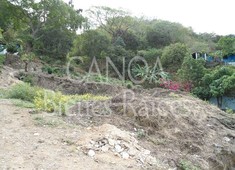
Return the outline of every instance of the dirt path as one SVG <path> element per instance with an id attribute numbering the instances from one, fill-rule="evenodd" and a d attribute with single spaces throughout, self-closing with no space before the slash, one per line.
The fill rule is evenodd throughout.
<path id="1" fill-rule="evenodd" d="M 82 128 L 69 126 L 63 122 L 59 125 L 55 127 L 47 126 L 41 126 L 35 125 L 35 114 L 30 114 L 28 109 L 24 109 L 14 106 L 9 100 L 0 100 L 0 113 L 1 117 L 0 122 L 0 169 L 45 169 L 56 170 L 60 169 L 63 170 L 70 169 L 68 170 L 77 169 L 81 170 L 115 169 L 119 170 L 124 169 L 141 169 L 135 165 L 133 161 L 125 161 L 118 157 L 105 157 L 96 159 L 86 155 L 77 147 L 76 143 L 84 133 Z"/>

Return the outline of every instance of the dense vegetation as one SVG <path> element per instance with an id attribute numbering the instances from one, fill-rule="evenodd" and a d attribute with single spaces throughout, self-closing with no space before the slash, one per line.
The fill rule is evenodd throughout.
<path id="1" fill-rule="evenodd" d="M 13 53 L 18 52 L 22 59 L 26 64 L 25 71 L 27 71 L 27 63 L 35 59 L 42 60 L 48 64 L 44 68 L 49 74 L 53 74 L 55 67 L 65 67 L 68 60 L 75 56 L 79 56 L 79 60 L 73 61 L 70 66 L 71 71 L 76 75 L 77 68 L 86 72 L 91 72 L 90 66 L 92 62 L 99 66 L 97 73 L 105 74 L 107 70 L 105 63 L 108 56 L 115 66 L 109 70 L 110 74 L 114 77 L 120 78 L 116 72 L 122 73 L 128 81 L 132 76 L 138 82 L 142 82 L 144 87 L 151 87 L 160 86 L 175 90 L 184 90 L 189 91 L 203 99 L 208 99 L 213 96 L 218 98 L 218 103 L 222 103 L 219 99 L 224 95 L 230 93 L 234 86 L 235 71 L 232 67 L 221 66 L 207 68 L 205 60 L 197 60 L 193 59 L 191 54 L 195 52 L 202 52 L 217 57 L 229 56 L 235 53 L 235 35 L 220 36 L 215 34 L 209 33 L 196 34 L 191 28 L 187 28 L 178 23 L 174 23 L 157 19 L 151 19 L 133 17 L 126 11 L 104 7 L 93 7 L 87 11 L 78 10 L 74 9 L 73 4 L 67 4 L 61 0 L 38 1 L 32 0 L 1 0 L 0 13 L 0 43 L 4 45 L 7 49 L 8 53 Z M 136 56 L 142 57 L 148 62 L 134 61 L 132 66 L 128 67 L 130 62 Z"/>

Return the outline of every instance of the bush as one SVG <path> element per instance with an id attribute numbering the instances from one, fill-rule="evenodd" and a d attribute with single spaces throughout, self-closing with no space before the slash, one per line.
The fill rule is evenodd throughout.
<path id="1" fill-rule="evenodd" d="M 6 57 L 5 55 L 0 55 L 0 65 L 3 65 L 5 61 Z"/>
<path id="2" fill-rule="evenodd" d="M 105 100 L 109 99 L 109 97 L 103 96 L 96 96 L 91 94 L 79 95 L 64 95 L 60 92 L 55 92 L 47 90 L 40 90 L 39 92 L 38 90 L 34 100 L 34 104 L 37 109 L 48 112 L 57 112 L 63 115 L 67 115 L 66 114 L 68 107 L 74 104 L 79 101 L 100 100 Z"/>
<path id="3" fill-rule="evenodd" d="M 29 75 L 25 74 L 22 72 L 20 72 L 19 77 L 20 80 L 31 85 L 35 85 L 33 83 L 33 75 Z"/>
<path id="4" fill-rule="evenodd" d="M 176 72 L 181 66 L 185 57 L 189 55 L 188 48 L 183 44 L 178 43 L 174 44 L 171 44 L 171 45 L 164 48 L 163 53 L 161 59 L 162 65 L 164 68 L 165 69 L 170 72 Z"/>
<path id="5" fill-rule="evenodd" d="M 20 84 L 13 85 L 8 92 L 7 97 L 10 98 L 19 99 L 31 102 L 33 102 L 34 98 L 39 90 L 39 88 L 30 86 L 30 84 L 26 83 L 18 83 Z"/>
<path id="6" fill-rule="evenodd" d="M 49 66 L 50 65 L 46 65 L 42 67 L 42 71 L 47 73 L 50 74 L 54 74 L 60 77 L 63 77 L 61 76 L 65 75 L 66 71 L 66 69 L 57 67 Z"/>
<path id="7" fill-rule="evenodd" d="M 4 64 L 6 57 L 5 55 L 0 55 L 0 70 Z M 0 71 L 1 73 L 1 69 Z"/>
<path id="8" fill-rule="evenodd" d="M 199 170 L 199 168 L 195 166 L 189 161 L 185 160 L 181 160 L 179 164 L 180 165 L 180 169 L 185 170 Z"/>

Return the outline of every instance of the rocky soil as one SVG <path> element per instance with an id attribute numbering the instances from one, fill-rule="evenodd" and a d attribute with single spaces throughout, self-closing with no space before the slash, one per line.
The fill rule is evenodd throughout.
<path id="1" fill-rule="evenodd" d="M 129 90 L 121 89 L 112 94 L 112 99 L 100 102 L 80 102 L 71 108 L 66 117 L 61 117 L 55 113 L 51 114 L 40 112 L 15 106 L 12 102 L 12 100 L 0 99 L 0 113 L 1 117 L 0 122 L 0 169 L 113 169 L 155 169 L 159 170 L 168 169 L 174 170 L 179 169 L 194 169 L 233 170 L 235 166 L 235 116 L 227 114 L 216 107 L 193 97 L 186 93 L 178 92 L 174 92 L 162 89 L 142 90 Z M 10 85 L 19 82 L 14 77 L 15 71 L 8 67 L 4 67 L 1 75 L 0 84 L 0 88 L 8 88 Z"/>

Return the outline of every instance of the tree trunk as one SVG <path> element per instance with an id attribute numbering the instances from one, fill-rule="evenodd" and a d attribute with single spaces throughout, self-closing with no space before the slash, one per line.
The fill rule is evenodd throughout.
<path id="1" fill-rule="evenodd" d="M 224 96 L 218 96 L 217 99 L 217 106 L 220 108 L 222 108 L 222 103 L 223 99 L 222 101 L 223 97 Z"/>
<path id="2" fill-rule="evenodd" d="M 25 62 L 25 72 L 28 72 L 28 62 Z"/>

